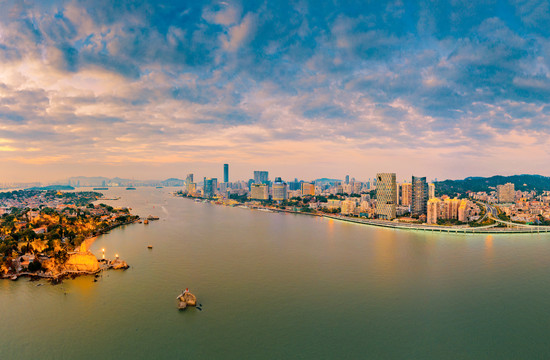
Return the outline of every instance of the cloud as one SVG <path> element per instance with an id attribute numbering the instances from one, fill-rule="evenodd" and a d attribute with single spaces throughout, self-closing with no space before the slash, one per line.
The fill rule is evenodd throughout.
<path id="1" fill-rule="evenodd" d="M 411 5 L 401 1 L 367 4 L 363 1 L 325 2 L 180 1 L 97 1 L 0 2 L 0 161 L 4 164 L 53 164 L 96 163 L 99 158 L 111 164 L 144 162 L 168 164 L 217 163 L 230 156 L 248 164 L 263 163 L 268 159 L 283 171 L 285 165 L 298 171 L 307 160 L 339 167 L 356 167 L 359 159 L 370 165 L 363 171 L 372 173 L 391 159 L 398 166 L 436 171 L 438 163 L 447 174 L 452 170 L 446 165 L 454 155 L 476 160 L 475 149 L 485 149 L 476 156 L 490 170 L 492 163 L 502 165 L 503 148 L 516 147 L 517 155 L 506 153 L 509 159 L 527 157 L 535 147 L 547 161 L 550 112 L 546 103 L 550 95 L 550 39 L 546 27 L 545 2 L 523 1 L 512 4 L 421 1 Z M 526 167 L 538 165 L 537 161 L 523 161 Z M 417 160 L 406 161 L 408 154 Z M 472 166 L 471 171 L 485 170 Z"/>

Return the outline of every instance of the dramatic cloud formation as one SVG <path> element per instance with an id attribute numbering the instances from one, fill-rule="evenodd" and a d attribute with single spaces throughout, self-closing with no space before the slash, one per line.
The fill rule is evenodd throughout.
<path id="1" fill-rule="evenodd" d="M 284 177 L 312 178 L 323 175 L 338 176 L 348 173 L 365 180 L 378 171 L 396 171 L 399 179 L 415 174 L 441 178 L 491 174 L 532 173 L 550 174 L 545 165 L 550 162 L 550 9 L 548 1 L 409 2 L 397 1 L 211 1 L 0 1 L 0 181 L 62 178 L 71 175 L 116 175 L 143 178 L 182 176 L 189 171 L 220 177 L 221 163 L 230 162 L 234 178 L 248 178 L 253 169 L 266 169 Z"/>

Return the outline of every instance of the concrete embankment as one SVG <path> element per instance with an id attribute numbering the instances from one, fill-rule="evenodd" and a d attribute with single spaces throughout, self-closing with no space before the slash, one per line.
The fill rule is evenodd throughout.
<path id="1" fill-rule="evenodd" d="M 325 214 L 324 217 L 326 218 L 366 225 L 382 227 L 403 230 L 423 231 L 432 232 L 458 233 L 463 234 L 490 234 L 531 233 L 546 233 L 550 232 L 550 227 L 540 227 L 534 226 L 531 228 L 524 227 L 520 228 L 502 228 L 496 227 L 496 225 L 480 227 L 453 227 L 435 226 L 416 224 L 406 224 L 389 221 L 364 219 L 355 218 L 333 215 L 329 215 Z"/>

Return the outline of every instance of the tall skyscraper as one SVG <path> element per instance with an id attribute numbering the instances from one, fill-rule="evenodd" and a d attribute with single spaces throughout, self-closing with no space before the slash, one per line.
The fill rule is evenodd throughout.
<path id="1" fill-rule="evenodd" d="M 428 187 L 428 185 L 426 181 L 426 177 L 420 177 L 412 176 L 411 201 L 412 199 L 411 210 L 411 214 L 420 216 L 421 215 L 426 215 L 427 213 Z"/>
<path id="2" fill-rule="evenodd" d="M 224 183 L 230 182 L 229 181 L 229 166 L 228 164 L 224 164 Z"/>
<path id="3" fill-rule="evenodd" d="M 346 175 L 345 178 L 345 184 L 349 184 L 349 177 L 350 179 L 349 175 Z"/>
<path id="4" fill-rule="evenodd" d="M 185 180 L 186 184 L 194 183 L 193 182 L 194 175 L 191 173 L 186 176 L 186 182 Z"/>
<path id="5" fill-rule="evenodd" d="M 272 195 L 272 199 L 275 201 L 283 201 L 287 199 L 288 197 L 288 190 L 287 185 L 280 177 L 276 177 L 272 187 L 273 192 Z"/>
<path id="6" fill-rule="evenodd" d="M 410 206 L 412 201 L 411 197 L 412 189 L 412 184 L 410 183 L 404 183 L 400 184 L 400 204 L 403 206 Z"/>
<path id="7" fill-rule="evenodd" d="M 257 184 L 268 184 L 268 172 L 266 171 L 254 171 L 254 183 Z"/>
<path id="8" fill-rule="evenodd" d="M 205 198 L 209 198 L 214 196 L 217 190 L 217 178 L 206 178 L 205 176 L 203 184 L 204 196 Z"/>
<path id="9" fill-rule="evenodd" d="M 376 212 L 377 217 L 382 219 L 391 220 L 396 217 L 396 205 L 397 201 L 396 180 L 396 173 L 378 173 L 376 177 Z"/>

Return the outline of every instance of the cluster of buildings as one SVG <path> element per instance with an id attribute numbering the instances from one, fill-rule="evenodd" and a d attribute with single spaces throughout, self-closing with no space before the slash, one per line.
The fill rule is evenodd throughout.
<path id="1" fill-rule="evenodd" d="M 32 209 L 42 207 L 56 208 L 60 206 L 66 206 L 67 200 L 60 192 L 58 196 L 54 196 L 51 192 L 28 190 L 26 191 L 16 191 L 8 193 L 4 193 L 4 196 L 0 196 L 0 215 L 8 213 L 12 207 L 17 208 L 28 208 Z"/>
<path id="2" fill-rule="evenodd" d="M 550 221 L 550 191 L 545 191 L 539 195 L 534 191 L 525 191 L 515 190 L 514 183 L 507 183 L 503 185 L 498 185 L 494 191 L 484 192 L 469 193 L 470 198 L 490 203 L 497 204 L 499 209 L 512 221 L 528 223 L 540 223 L 541 221 Z"/>
<path id="3" fill-rule="evenodd" d="M 329 179 L 321 179 L 311 182 L 294 180 L 286 182 L 277 176 L 272 182 L 267 171 L 253 171 L 253 178 L 247 181 L 229 182 L 229 164 L 223 164 L 223 182 L 219 183 L 217 178 L 203 178 L 202 184 L 194 182 L 194 174 L 188 174 L 185 180 L 184 192 L 195 197 L 214 198 L 230 200 L 234 195 L 241 196 L 248 201 L 271 201 L 279 203 L 291 199 L 298 200 L 300 205 L 315 211 L 339 212 L 344 215 L 391 220 L 398 219 L 402 221 L 420 221 L 428 224 L 449 223 L 467 223 L 478 219 L 481 211 L 475 200 L 480 200 L 491 203 L 498 203 L 500 208 L 513 220 L 529 222 L 537 219 L 541 216 L 550 220 L 550 193 L 536 198 L 536 193 L 516 191 L 512 183 L 500 185 L 492 192 L 467 193 L 467 198 L 450 198 L 446 195 L 436 196 L 435 184 L 427 181 L 425 177 L 412 176 L 410 181 L 398 183 L 395 173 L 378 173 L 374 179 L 362 182 L 346 176 L 344 181 Z M 372 190 L 377 195 L 371 199 Z M 319 197 L 327 199 L 320 202 Z"/>
<path id="4" fill-rule="evenodd" d="M 252 179 L 245 181 L 229 182 L 229 164 L 224 164 L 223 169 L 224 175 L 223 182 L 218 182 L 218 178 L 212 178 L 204 177 L 202 183 L 198 183 L 194 181 L 194 174 L 187 174 L 184 184 L 184 192 L 190 195 L 198 197 L 211 198 L 217 197 L 228 198 L 232 195 L 248 196 L 250 200 L 268 201 L 266 200 L 279 201 L 284 201 L 291 198 L 320 195 L 326 196 L 340 194 L 359 194 L 364 191 L 372 190 L 373 186 L 370 180 L 366 182 L 359 182 L 354 179 L 347 176 L 344 182 L 331 179 L 322 179 L 312 182 L 299 181 L 295 178 L 294 181 L 285 182 L 280 177 L 276 177 L 274 181 L 270 181 L 268 171 L 254 171 Z"/>
<path id="5" fill-rule="evenodd" d="M 426 177 L 412 176 L 410 183 L 406 183 L 396 184 L 396 173 L 378 173 L 376 179 L 376 200 L 375 217 L 380 219 L 391 220 L 396 218 L 400 215 L 404 215 L 408 209 L 411 217 L 430 224 L 436 224 L 440 220 L 454 220 L 462 222 L 468 222 L 477 219 L 480 211 L 478 206 L 470 200 L 451 199 L 446 196 L 439 198 L 435 197 L 435 184 L 426 182 Z"/>

